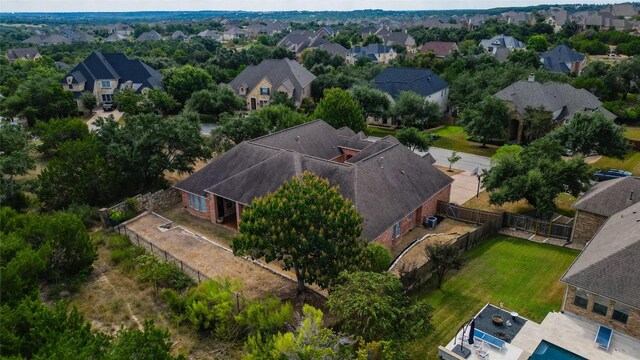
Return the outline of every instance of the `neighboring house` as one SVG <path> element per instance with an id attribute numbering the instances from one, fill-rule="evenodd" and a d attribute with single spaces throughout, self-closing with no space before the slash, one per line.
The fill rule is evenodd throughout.
<path id="1" fill-rule="evenodd" d="M 449 55 L 455 50 L 460 50 L 455 42 L 449 42 L 431 41 L 433 42 L 428 42 L 424 44 L 420 47 L 420 52 L 430 52 L 428 51 L 434 52 L 437 58 L 443 58 Z"/>
<path id="2" fill-rule="evenodd" d="M 329 54 L 342 57 L 343 59 L 347 57 L 348 50 L 341 45 L 337 43 L 328 42 L 326 43 L 321 44 L 316 48 L 321 49 L 322 49 L 328 52 Z"/>
<path id="3" fill-rule="evenodd" d="M 484 39 L 480 41 L 479 45 L 482 47 L 488 52 L 494 55 L 498 49 L 503 48 L 509 49 L 511 51 L 519 49 L 525 49 L 526 47 L 523 42 L 518 40 L 513 37 L 501 34 L 489 39 Z"/>
<path id="4" fill-rule="evenodd" d="M 224 41 L 229 41 L 247 39 L 249 34 L 244 30 L 238 27 L 234 26 L 232 26 L 223 32 L 222 39 Z"/>
<path id="5" fill-rule="evenodd" d="M 112 33 L 111 35 L 106 38 L 105 39 L 106 42 L 115 42 L 125 40 L 127 39 L 127 37 L 121 34 L 117 33 Z"/>
<path id="6" fill-rule="evenodd" d="M 37 60 L 43 58 L 37 48 L 30 47 L 32 48 L 27 48 L 9 49 L 6 54 L 7 59 L 10 63 L 16 60 Z"/>
<path id="7" fill-rule="evenodd" d="M 519 81 L 497 92 L 495 96 L 507 102 L 512 115 L 508 130 L 508 140 L 518 142 L 522 141 L 524 126 L 522 119 L 526 112 L 527 108 L 542 108 L 550 113 L 553 123 L 558 125 L 569 122 L 575 113 L 599 111 L 608 118 L 614 120 L 616 116 L 604 108 L 596 96 L 584 89 L 577 89 L 566 83 L 549 83 L 543 84 L 536 82 L 534 77 L 530 76 L 528 81 Z"/>
<path id="8" fill-rule="evenodd" d="M 181 31 L 180 30 L 176 30 L 171 36 L 172 39 L 175 40 L 186 42 L 188 42 L 189 41 L 189 37 Z"/>
<path id="9" fill-rule="evenodd" d="M 269 33 L 267 29 L 267 26 L 263 24 L 251 24 L 253 25 L 248 25 L 245 29 L 249 37 L 254 38 L 254 39 L 261 35 L 265 35 L 265 36 L 269 35 Z"/>
<path id="10" fill-rule="evenodd" d="M 197 36 L 214 40 L 221 42 L 222 40 L 222 35 L 221 33 L 214 30 L 204 30 L 197 34 Z"/>
<path id="11" fill-rule="evenodd" d="M 549 24 L 554 28 L 554 32 L 557 32 L 561 30 L 563 25 L 569 21 L 569 14 L 565 9 L 561 8 L 551 8 L 546 12 L 542 14 L 545 18 L 545 23 Z"/>
<path id="12" fill-rule="evenodd" d="M 540 60 L 543 66 L 552 72 L 565 73 L 572 73 L 578 75 L 583 70 L 586 65 L 586 57 L 582 54 L 574 50 L 563 44 L 564 45 L 559 45 L 550 50 L 545 52 L 540 55 Z"/>
<path id="13" fill-rule="evenodd" d="M 622 31 L 627 31 L 632 30 L 633 26 L 632 22 L 626 19 L 617 17 L 607 12 L 583 11 L 575 13 L 571 16 L 571 20 L 576 22 L 580 31 L 583 31 L 589 28 L 594 28 L 598 30 L 604 31 L 612 29 Z"/>
<path id="14" fill-rule="evenodd" d="M 332 186 L 338 186 L 341 194 L 352 202 L 356 209 L 364 218 L 362 238 L 368 241 L 382 244 L 389 248 L 397 244 L 401 236 L 423 222 L 424 217 L 435 214 L 438 200 L 448 201 L 452 179 L 390 136 L 373 143 L 368 141 L 363 133 L 356 134 L 348 128 L 335 129 L 321 120 L 311 122 L 290 128 L 283 131 L 240 143 L 174 187 L 182 192 L 182 201 L 185 208 L 195 216 L 236 229 L 242 215 L 242 210 L 256 198 L 277 190 L 283 183 L 308 171 L 328 180 Z"/>
<path id="15" fill-rule="evenodd" d="M 162 36 L 157 32 L 154 30 L 150 30 L 152 31 L 145 32 L 140 35 L 137 39 L 137 41 L 157 41 L 162 40 Z"/>
<path id="16" fill-rule="evenodd" d="M 309 31 L 295 31 L 288 34 L 278 42 L 277 46 L 282 46 L 295 53 L 297 58 L 300 59 L 301 53 L 308 48 L 312 49 L 321 47 L 323 45 L 333 44 L 323 36 Z"/>
<path id="17" fill-rule="evenodd" d="M 60 61 L 56 61 L 56 66 L 58 70 L 65 71 L 71 68 L 71 65 L 68 64 L 64 62 Z"/>
<path id="18" fill-rule="evenodd" d="M 397 98 L 401 91 L 409 91 L 414 92 L 424 97 L 426 101 L 435 102 L 439 107 L 441 112 L 446 112 L 448 104 L 449 85 L 430 69 L 420 68 L 386 68 L 373 79 L 373 86 L 378 89 L 387 93 L 393 98 Z"/>
<path id="19" fill-rule="evenodd" d="M 571 241 L 581 244 L 587 243 L 607 220 L 612 216 L 622 210 L 640 201 L 640 178 L 630 176 L 596 183 L 571 206 L 576 210 Z"/>
<path id="20" fill-rule="evenodd" d="M 94 93 L 99 103 L 110 102 L 114 93 L 119 90 L 130 88 L 141 94 L 145 89 L 161 88 L 163 75 L 139 60 L 134 60 L 122 53 L 105 54 L 95 51 L 71 70 L 61 81 L 63 88 L 72 92 L 77 100 L 81 93 L 86 91 Z"/>
<path id="21" fill-rule="evenodd" d="M 560 280 L 567 285 L 562 310 L 576 315 L 638 339 L 640 338 L 640 265 L 640 203 L 636 203 L 615 213 L 606 221 L 566 272 Z M 616 340 L 615 332 L 612 341 Z"/>
<path id="22" fill-rule="evenodd" d="M 322 26 L 317 32 L 316 30 L 316 35 L 323 36 L 333 36 L 337 34 L 337 32 L 329 26 Z"/>
<path id="23" fill-rule="evenodd" d="M 532 18 L 530 14 L 525 12 L 521 12 L 509 11 L 510 12 L 505 12 L 501 14 L 500 20 L 505 22 L 509 24 L 531 24 Z"/>
<path id="24" fill-rule="evenodd" d="M 375 35 L 379 37 L 382 37 L 387 35 L 391 33 L 389 26 L 385 25 L 380 25 L 378 26 L 366 27 L 362 29 L 361 34 L 361 38 L 364 39 L 368 36 L 371 35 Z"/>
<path id="25" fill-rule="evenodd" d="M 107 29 L 111 35 L 115 33 L 124 36 L 132 36 L 134 33 L 134 29 L 130 26 L 126 24 L 122 23 L 116 23 L 118 24 L 108 26 Z"/>
<path id="26" fill-rule="evenodd" d="M 96 38 L 92 35 L 89 34 L 85 32 L 79 32 L 72 30 L 69 31 L 64 34 L 68 38 L 73 42 L 91 42 L 96 41 Z"/>
<path id="27" fill-rule="evenodd" d="M 24 43 L 37 45 L 41 45 L 64 44 L 68 44 L 72 42 L 72 40 L 62 35 L 56 34 L 50 35 L 36 35 L 28 38 L 22 41 Z"/>
<path id="28" fill-rule="evenodd" d="M 386 64 L 397 57 L 397 53 L 389 46 L 377 44 L 370 44 L 366 46 L 356 46 L 350 49 L 347 53 L 346 59 L 347 63 L 353 65 L 358 59 L 362 58 L 366 58 L 370 59 L 374 63 Z"/>
<path id="29" fill-rule="evenodd" d="M 615 5 L 610 5 L 600 10 L 600 14 L 609 14 L 616 18 L 620 18 L 629 19 L 636 15 L 638 15 L 640 11 L 640 8 L 632 4 L 613 4 Z"/>
<path id="30" fill-rule="evenodd" d="M 384 44 L 390 46 L 396 44 L 405 46 L 410 53 L 415 52 L 416 43 L 414 38 L 406 32 L 392 32 L 387 35 L 381 37 Z"/>
<path id="31" fill-rule="evenodd" d="M 285 93 L 290 98 L 294 99 L 296 106 L 299 107 L 303 99 L 311 96 L 311 83 L 316 77 L 299 63 L 295 61 L 286 58 L 284 59 L 273 59 L 263 60 L 259 65 L 251 65 L 247 67 L 229 83 L 229 87 L 239 96 L 246 99 L 247 110 L 256 110 L 265 107 L 271 99 L 271 96 L 277 92 Z"/>

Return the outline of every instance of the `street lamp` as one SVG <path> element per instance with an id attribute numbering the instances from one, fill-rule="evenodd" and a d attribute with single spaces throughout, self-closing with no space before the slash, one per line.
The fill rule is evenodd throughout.
<path id="1" fill-rule="evenodd" d="M 478 182 L 477 187 L 477 191 L 476 198 L 479 198 L 480 187 L 481 183 L 481 177 L 482 175 L 478 167 L 476 167 L 471 174 L 477 177 Z"/>

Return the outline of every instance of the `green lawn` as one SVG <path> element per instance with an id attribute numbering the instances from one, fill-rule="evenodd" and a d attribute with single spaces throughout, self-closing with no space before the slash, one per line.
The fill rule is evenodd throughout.
<path id="1" fill-rule="evenodd" d="M 366 135 L 370 136 L 381 137 L 381 138 L 390 135 L 395 136 L 397 131 L 396 129 L 388 128 L 373 126 L 367 126 L 367 128 L 365 131 Z"/>
<path id="2" fill-rule="evenodd" d="M 495 153 L 498 147 L 493 145 L 489 145 L 485 148 L 481 147 L 481 144 L 466 140 L 468 135 L 465 133 L 463 127 L 450 125 L 445 125 L 445 126 L 432 132 L 442 137 L 433 143 L 433 146 L 441 148 L 447 149 L 490 157 Z"/>
<path id="3" fill-rule="evenodd" d="M 432 332 L 425 338 L 417 339 L 408 345 L 409 358 L 422 359 L 435 359 L 438 345 L 446 345 L 453 337 L 462 324 L 473 316 L 488 302 L 497 305 L 502 302 L 507 310 L 512 310 L 533 321 L 541 322 L 549 311 L 558 311 L 561 306 L 565 287 L 558 280 L 577 255 L 578 251 L 551 245 L 534 243 L 529 241 L 502 236 L 498 236 L 484 242 L 468 253 L 468 259 L 463 269 L 449 276 L 444 282 L 440 290 L 435 289 L 434 281 L 430 281 L 417 292 L 417 297 L 426 299 L 434 307 Z"/>
<path id="4" fill-rule="evenodd" d="M 629 171 L 635 175 L 640 175 L 640 152 L 636 151 L 629 151 L 625 157 L 624 160 L 620 160 L 607 157 L 603 157 L 592 165 L 593 168 L 606 170 L 609 169 L 619 169 Z"/>
<path id="5" fill-rule="evenodd" d="M 625 137 L 632 140 L 636 140 L 640 141 L 640 127 L 628 127 L 630 126 L 626 127 L 624 135 Z"/>

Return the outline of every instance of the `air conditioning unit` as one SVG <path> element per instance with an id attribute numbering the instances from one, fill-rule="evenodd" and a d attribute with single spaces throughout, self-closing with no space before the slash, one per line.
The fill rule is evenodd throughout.
<path id="1" fill-rule="evenodd" d="M 424 226 L 434 229 L 436 226 L 438 222 L 438 218 L 434 216 L 425 216 L 423 223 Z"/>

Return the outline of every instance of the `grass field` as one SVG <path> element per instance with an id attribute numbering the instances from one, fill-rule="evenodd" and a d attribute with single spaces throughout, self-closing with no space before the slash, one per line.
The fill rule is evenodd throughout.
<path id="1" fill-rule="evenodd" d="M 619 169 L 629 171 L 635 175 L 640 175 L 640 152 L 636 151 L 629 151 L 623 160 L 613 159 L 614 158 L 603 157 L 599 160 L 591 165 L 596 169 Z"/>
<path id="2" fill-rule="evenodd" d="M 495 153 L 498 147 L 493 145 L 488 145 L 484 149 L 480 144 L 466 140 L 468 135 L 464 132 L 464 129 L 460 126 L 445 125 L 445 126 L 437 130 L 433 131 L 433 133 L 442 137 L 433 143 L 433 146 L 446 149 L 490 157 Z"/>
<path id="3" fill-rule="evenodd" d="M 390 135 L 395 136 L 397 130 L 396 129 L 388 128 L 373 126 L 367 126 L 367 127 L 365 131 L 366 135 L 370 136 L 381 137 L 381 138 Z"/>
<path id="4" fill-rule="evenodd" d="M 565 287 L 558 280 L 578 254 L 579 251 L 502 236 L 499 236 L 486 241 L 468 253 L 468 259 L 463 269 L 451 275 L 444 282 L 440 290 L 436 289 L 434 281 L 430 281 L 415 295 L 419 298 L 425 298 L 434 307 L 432 332 L 425 338 L 417 339 L 408 345 L 408 351 L 411 359 L 435 359 L 438 345 L 444 345 L 451 340 L 461 325 L 472 317 L 487 303 L 498 304 L 503 301 L 505 309 L 516 311 L 523 316 L 539 323 L 543 320 L 547 313 L 560 310 Z"/>
<path id="5" fill-rule="evenodd" d="M 636 140 L 640 141 L 640 127 L 626 127 L 624 135 L 627 138 L 632 140 Z"/>

